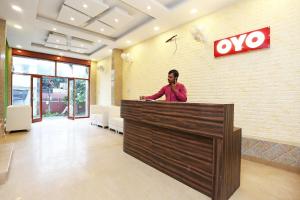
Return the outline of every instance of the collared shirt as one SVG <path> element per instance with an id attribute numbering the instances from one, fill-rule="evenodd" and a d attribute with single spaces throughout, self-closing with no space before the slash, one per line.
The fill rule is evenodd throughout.
<path id="1" fill-rule="evenodd" d="M 164 95 L 165 95 L 166 99 L 166 101 L 175 101 L 186 102 L 187 100 L 187 93 L 186 89 L 184 85 L 180 83 L 176 83 L 175 88 L 176 86 L 176 92 L 173 91 L 170 84 L 167 85 L 161 88 L 160 91 L 155 94 L 151 96 L 147 96 L 145 97 L 146 101 L 148 99 L 155 100 L 159 98 Z"/>

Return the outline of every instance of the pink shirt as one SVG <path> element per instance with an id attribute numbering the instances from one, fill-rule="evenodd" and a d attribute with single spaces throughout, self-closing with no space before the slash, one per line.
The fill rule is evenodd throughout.
<path id="1" fill-rule="evenodd" d="M 177 92 L 173 92 L 170 85 L 169 84 L 163 87 L 160 91 L 155 94 L 151 96 L 146 96 L 145 99 L 148 99 L 155 100 L 159 98 L 164 95 L 166 96 L 166 101 L 175 101 L 186 102 L 187 100 L 187 93 L 186 89 L 184 85 L 180 83 L 176 83 L 176 88 Z"/>

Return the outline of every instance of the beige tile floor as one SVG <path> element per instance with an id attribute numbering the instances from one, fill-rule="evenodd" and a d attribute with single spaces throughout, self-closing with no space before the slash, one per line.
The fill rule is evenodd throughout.
<path id="1" fill-rule="evenodd" d="M 13 133 L 4 138 L 0 139 L 0 144 L 15 142 L 15 149 L 8 181 L 0 187 L 0 200 L 6 200 L 121 200 L 204 200 L 210 198 L 137 160 L 122 151 L 122 142 L 123 136 L 94 126 L 90 126 L 87 119 L 71 121 L 64 119 L 56 119 L 34 124 L 31 133 Z M 300 200 L 300 175 L 253 162 L 242 160 L 241 186 L 231 198 L 233 200 Z"/>
<path id="2" fill-rule="evenodd" d="M 4 144 L 0 145 L 0 184 L 2 184 L 6 181 L 8 174 L 9 168 L 11 161 L 10 163 L 12 156 L 13 148 L 13 144 L 9 143 L 8 144 Z"/>

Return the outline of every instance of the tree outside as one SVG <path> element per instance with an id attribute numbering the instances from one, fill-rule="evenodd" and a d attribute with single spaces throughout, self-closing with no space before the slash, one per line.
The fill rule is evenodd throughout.
<path id="1" fill-rule="evenodd" d="M 65 116 L 69 115 L 68 114 L 68 110 L 67 108 L 68 102 L 66 101 L 68 93 L 67 92 L 67 78 L 57 78 L 43 77 L 42 79 L 43 99 L 43 117 Z"/>

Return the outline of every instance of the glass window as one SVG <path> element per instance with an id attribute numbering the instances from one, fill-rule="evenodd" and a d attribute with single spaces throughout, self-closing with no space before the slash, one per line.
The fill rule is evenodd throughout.
<path id="1" fill-rule="evenodd" d="M 89 77 L 89 67 L 84 66 L 80 65 L 73 65 L 73 74 L 75 78 L 81 78 L 88 79 Z"/>
<path id="2" fill-rule="evenodd" d="M 15 105 L 31 105 L 31 76 L 29 75 L 19 75 L 13 74 L 12 81 L 12 104 Z"/>
<path id="3" fill-rule="evenodd" d="M 13 72 L 20 73 L 33 74 L 44 75 L 55 76 L 55 62 L 53 61 L 44 60 L 36 59 L 31 58 L 14 56 L 13 59 Z"/>
<path id="4" fill-rule="evenodd" d="M 57 76 L 64 77 L 73 77 L 73 69 L 72 64 L 66 63 L 59 63 L 58 61 L 57 66 Z"/>
<path id="5" fill-rule="evenodd" d="M 57 76 L 66 77 L 79 78 L 88 79 L 89 77 L 89 67 L 87 67 L 83 65 L 79 65 L 67 63 L 57 63 Z"/>

